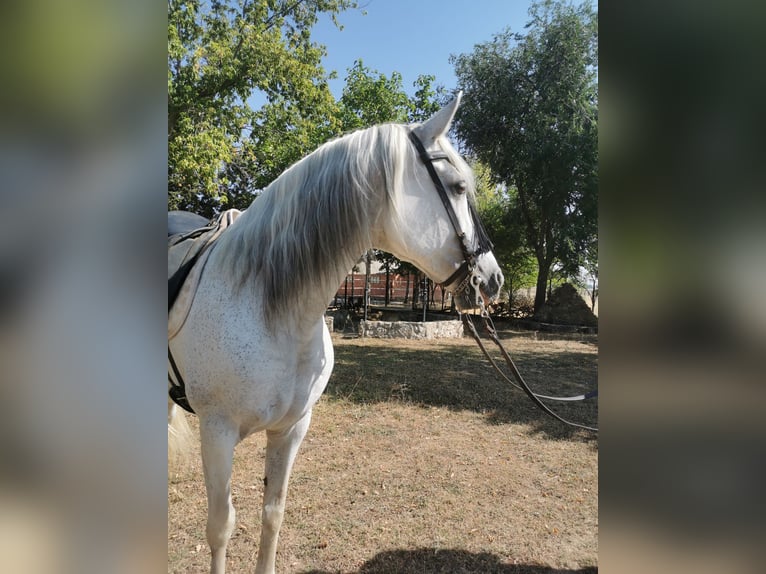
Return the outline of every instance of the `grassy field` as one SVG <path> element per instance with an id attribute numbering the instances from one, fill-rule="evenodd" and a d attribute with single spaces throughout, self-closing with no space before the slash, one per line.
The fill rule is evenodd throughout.
<path id="1" fill-rule="evenodd" d="M 298 456 L 292 476 L 277 562 L 278 572 L 308 574 L 431 573 L 499 573 L 540 574 L 597 572 L 598 498 L 598 440 L 589 433 L 571 429 L 542 414 L 523 394 L 498 380 L 472 340 L 415 341 L 342 338 L 334 335 L 336 367 L 326 393 L 316 406 L 312 426 Z M 536 340 L 507 332 L 502 335 L 529 384 L 546 394 L 578 394 L 596 382 L 597 338 L 575 340 Z M 199 455 L 169 480 L 168 572 L 207 572 L 210 554 L 204 537 L 206 504 Z M 255 435 L 242 442 L 236 450 L 232 488 L 238 523 L 229 546 L 228 572 L 252 572 L 259 538 L 265 436 Z M 555 405 L 554 409 L 568 419 L 597 425 L 596 402 Z"/>

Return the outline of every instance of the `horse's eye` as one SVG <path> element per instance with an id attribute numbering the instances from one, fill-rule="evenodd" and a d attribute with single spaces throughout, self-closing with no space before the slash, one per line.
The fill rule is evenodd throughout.
<path id="1" fill-rule="evenodd" d="M 453 188 L 456 193 L 460 194 L 464 194 L 467 190 L 467 186 L 466 181 L 462 180 L 454 184 Z"/>

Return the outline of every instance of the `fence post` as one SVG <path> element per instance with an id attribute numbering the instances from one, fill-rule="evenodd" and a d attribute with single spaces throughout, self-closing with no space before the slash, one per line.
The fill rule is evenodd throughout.
<path id="1" fill-rule="evenodd" d="M 366 264 L 365 278 L 364 301 L 364 320 L 367 321 L 368 319 L 368 309 L 370 298 L 370 278 L 371 256 L 371 251 L 368 250 L 366 254 L 365 264 Z"/>

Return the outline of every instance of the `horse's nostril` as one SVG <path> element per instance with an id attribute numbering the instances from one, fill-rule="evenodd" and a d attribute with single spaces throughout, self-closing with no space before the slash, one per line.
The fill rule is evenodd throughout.
<path id="1" fill-rule="evenodd" d="M 488 286 L 493 293 L 497 293 L 500 289 L 502 285 L 503 281 L 503 277 L 501 273 L 497 272 L 491 275 L 489 279 Z"/>

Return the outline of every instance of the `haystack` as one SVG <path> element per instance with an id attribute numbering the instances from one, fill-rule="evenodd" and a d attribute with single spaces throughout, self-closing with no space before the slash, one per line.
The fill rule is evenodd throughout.
<path id="1" fill-rule="evenodd" d="M 597 318 L 573 285 L 566 283 L 553 290 L 550 297 L 535 316 L 535 320 L 546 323 L 573 325 L 595 327 L 599 324 Z"/>

